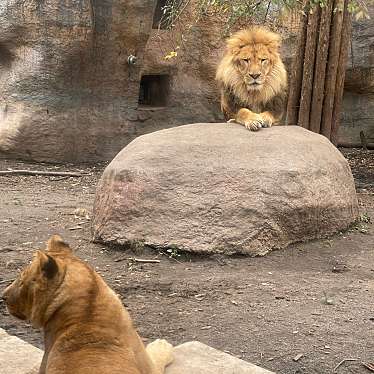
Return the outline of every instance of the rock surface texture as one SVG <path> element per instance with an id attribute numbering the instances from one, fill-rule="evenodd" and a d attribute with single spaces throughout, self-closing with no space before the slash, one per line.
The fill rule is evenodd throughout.
<path id="1" fill-rule="evenodd" d="M 72 1 L 8 0 L 0 3 L 0 151 L 12 156 L 36 160 L 57 161 L 93 161 L 110 159 L 131 140 L 137 136 L 138 104 L 141 63 L 129 66 L 127 60 L 129 55 L 136 55 L 141 61 L 150 32 L 155 4 L 154 0 L 110 0 L 96 1 L 88 0 Z"/>
<path id="2" fill-rule="evenodd" d="M 39 349 L 29 344 L 14 336 L 8 335 L 4 330 L 0 328 L 0 373 L 7 374 L 38 374 L 40 365 L 44 353 Z"/>
<path id="3" fill-rule="evenodd" d="M 250 132 L 240 125 L 223 123 L 219 124 L 194 124 L 160 131 L 137 138 L 121 151 L 105 170 L 97 188 L 94 210 L 93 231 L 96 240 L 121 244 L 142 243 L 155 247 L 180 249 L 191 252 L 262 255 L 273 249 L 283 248 L 292 243 L 326 236 L 348 227 L 358 216 L 358 206 L 353 179 L 348 163 L 336 148 L 326 138 L 295 126 L 262 129 L 256 133 Z"/>
<path id="4" fill-rule="evenodd" d="M 169 47 L 161 48 L 157 31 L 151 29 L 157 0 L 86 0 L 74 1 L 48 0 L 9 0 L 0 2 L 0 156 L 54 162 L 93 162 L 112 159 L 121 149 L 137 136 L 157 130 L 196 121 L 217 121 L 220 115 L 214 79 L 215 65 L 209 63 L 209 79 L 206 73 L 207 65 L 200 62 L 200 54 L 211 55 L 214 46 L 208 49 L 206 41 L 197 43 L 201 35 L 199 31 L 192 43 L 193 56 L 178 69 L 163 58 Z M 138 58 L 135 65 L 128 65 L 128 58 L 133 54 Z M 146 45 L 151 33 L 158 41 Z M 149 77 L 143 84 L 142 76 Z"/>
<path id="5" fill-rule="evenodd" d="M 343 107 L 342 122 L 339 134 L 339 138 L 341 142 L 347 142 L 360 143 L 360 131 L 363 131 L 368 142 L 374 143 L 374 24 L 373 20 L 374 16 L 374 4 L 368 6 L 370 19 L 357 21 L 353 22 L 352 43 L 353 50 L 350 53 L 350 60 L 347 69 L 345 84 L 345 90 Z"/>
<path id="6" fill-rule="evenodd" d="M 199 342 L 195 341 L 185 343 L 179 346 L 175 347 L 174 352 L 175 361 L 166 369 L 165 374 L 274 374 L 274 373 L 247 362 L 234 357 L 226 353 L 217 350 Z"/>
<path id="7" fill-rule="evenodd" d="M 275 374 L 271 372 L 249 363 L 214 349 L 199 342 L 188 342 L 174 348 L 175 360 L 166 370 L 164 374 L 263 374 Z M 38 374 L 43 354 L 43 351 L 13 336 L 8 335 L 4 330 L 0 329 L 0 360 L 1 364 L 0 373 L 7 374 Z"/>

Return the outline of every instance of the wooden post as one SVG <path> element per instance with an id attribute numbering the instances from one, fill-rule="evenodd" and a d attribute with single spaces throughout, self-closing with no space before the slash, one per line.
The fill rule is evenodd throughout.
<path id="1" fill-rule="evenodd" d="M 315 66 L 316 49 L 318 37 L 318 30 L 321 12 L 321 7 L 319 5 L 311 7 L 308 15 L 307 36 L 306 39 L 304 60 L 302 85 L 300 99 L 300 105 L 298 117 L 298 122 L 299 126 L 309 129 L 310 110 L 313 92 L 314 64 Z"/>
<path id="2" fill-rule="evenodd" d="M 336 85 L 341 43 L 342 27 L 343 23 L 344 7 L 344 0 L 335 0 L 334 5 L 334 11 L 331 29 L 331 35 L 326 78 L 325 85 L 325 93 L 320 133 L 330 139 L 331 139 L 331 127 Z"/>
<path id="3" fill-rule="evenodd" d="M 297 125 L 298 119 L 300 96 L 302 83 L 303 71 L 303 63 L 304 59 L 305 49 L 307 30 L 307 15 L 302 15 L 301 25 L 301 29 L 298 35 L 296 45 L 296 52 L 291 69 L 290 76 L 290 82 L 292 82 L 292 86 L 290 87 L 287 106 L 287 110 L 286 125 Z"/>
<path id="4" fill-rule="evenodd" d="M 322 10 L 319 32 L 319 38 L 317 48 L 317 53 L 315 66 L 313 90 L 312 102 L 310 116 L 310 124 L 309 129 L 314 132 L 319 133 L 320 129 L 325 85 L 325 80 L 329 47 L 330 33 L 330 28 L 332 16 L 333 1 L 329 1 L 327 5 Z"/>
<path id="5" fill-rule="evenodd" d="M 286 124 L 291 125 L 299 125 L 318 133 L 323 134 L 336 145 L 338 140 L 338 133 L 344 86 L 345 72 L 351 28 L 351 17 L 348 11 L 349 0 L 328 0 L 325 6 L 321 9 L 319 5 L 306 10 L 301 21 L 301 28 L 298 38 L 297 49 L 291 72 L 291 84 L 287 106 L 287 113 Z"/>
<path id="6" fill-rule="evenodd" d="M 344 16 L 342 29 L 342 33 L 340 53 L 337 74 L 337 79 L 336 83 L 334 103 L 331 126 L 331 135 L 330 139 L 334 145 L 338 145 L 338 133 L 340 124 L 340 120 L 341 112 L 344 90 L 344 85 L 348 56 L 348 52 L 350 43 L 352 24 L 352 17 L 348 10 L 348 1 L 345 1 Z"/>

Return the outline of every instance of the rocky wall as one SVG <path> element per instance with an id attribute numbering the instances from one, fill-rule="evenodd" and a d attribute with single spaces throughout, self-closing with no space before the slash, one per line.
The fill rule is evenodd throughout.
<path id="1" fill-rule="evenodd" d="M 140 66 L 127 64 L 128 55 L 136 55 L 142 60 L 146 43 L 150 34 L 155 2 L 151 0 L 31 0 L 26 2 L 22 0 L 0 1 L 0 150 L 7 156 L 54 162 L 91 162 L 110 159 L 125 145 L 136 136 L 137 107 L 139 94 Z"/>
<path id="2" fill-rule="evenodd" d="M 181 23 L 175 32 L 183 35 L 183 41 L 171 36 L 169 31 L 152 29 L 156 1 L 150 0 L 43 0 L 9 0 L 0 2 L 0 156 L 55 162 L 93 162 L 112 159 L 121 149 L 137 136 L 161 129 L 196 122 L 216 122 L 222 119 L 219 107 L 219 96 L 214 79 L 216 66 L 223 53 L 222 26 L 212 18 L 205 19 L 196 24 L 192 22 Z M 353 49 L 348 66 L 340 140 L 346 142 L 359 142 L 359 131 L 364 131 L 369 142 L 374 138 L 374 18 L 374 6 L 370 10 L 372 19 L 353 23 Z M 282 51 L 286 64 L 290 66 L 295 45 L 295 37 L 287 35 Z M 135 65 L 128 64 L 129 55 L 138 57 Z M 179 53 L 176 58 L 164 59 L 172 51 Z"/>
<path id="3" fill-rule="evenodd" d="M 343 109 L 342 120 L 339 136 L 341 142 L 360 143 L 360 131 L 364 132 L 365 136 L 369 142 L 374 142 L 374 6 L 370 6 L 369 11 L 371 19 L 357 21 L 353 23 L 352 38 L 352 48 L 350 52 L 350 59 L 347 68 Z"/>

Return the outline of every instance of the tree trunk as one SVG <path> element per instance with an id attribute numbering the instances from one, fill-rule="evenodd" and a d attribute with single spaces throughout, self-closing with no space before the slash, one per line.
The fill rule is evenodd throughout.
<path id="1" fill-rule="evenodd" d="M 334 106 L 333 110 L 332 119 L 331 140 L 334 145 L 338 145 L 338 132 L 340 124 L 340 120 L 343 97 L 344 89 L 344 82 L 345 78 L 346 68 L 348 57 L 348 53 L 350 42 L 352 23 L 352 19 L 350 14 L 348 11 L 348 2 L 345 3 L 344 16 L 342 30 L 343 30 L 342 35 L 340 53 L 338 66 L 336 86 L 335 91 Z"/>
<path id="2" fill-rule="evenodd" d="M 287 112 L 286 123 L 289 125 L 297 125 L 299 109 L 299 105 L 302 82 L 303 70 L 303 65 L 307 32 L 307 16 L 301 16 L 304 18 L 301 23 L 301 29 L 298 35 L 296 46 L 297 46 L 296 52 L 292 66 L 290 76 L 290 80 L 293 84 L 289 91 L 288 101 L 287 106 Z"/>
<path id="3" fill-rule="evenodd" d="M 325 94 L 321 125 L 321 134 L 325 136 L 329 139 L 331 139 L 331 130 L 332 116 L 335 96 L 335 92 L 339 59 L 340 54 L 342 30 L 344 10 L 344 0 L 335 0 L 334 5 L 335 11 L 333 15 L 331 30 L 330 46 L 328 59 Z"/>
<path id="4" fill-rule="evenodd" d="M 310 124 L 309 129 L 314 132 L 319 133 L 320 131 L 321 119 L 323 102 L 325 83 L 325 79 L 329 46 L 330 33 L 330 29 L 332 14 L 333 3 L 331 0 L 322 10 L 319 32 L 319 36 L 316 60 L 314 78 L 313 93 L 310 117 Z"/>
<path id="5" fill-rule="evenodd" d="M 298 125 L 324 135 L 336 145 L 338 141 L 338 133 L 344 85 L 346 63 L 347 59 L 351 25 L 351 18 L 347 8 L 349 0 L 331 0 L 321 9 L 319 5 L 306 10 L 301 22 L 301 29 L 298 38 L 297 51 L 291 73 L 291 85 L 287 107 L 287 125 Z"/>
<path id="6" fill-rule="evenodd" d="M 307 35 L 306 39 L 304 61 L 302 85 L 300 99 L 300 105 L 298 119 L 298 124 L 303 127 L 309 129 L 310 110 L 313 92 L 314 67 L 316 54 L 316 49 L 318 37 L 318 32 L 317 32 L 319 25 L 321 10 L 320 6 L 315 6 L 310 9 L 308 16 Z"/>

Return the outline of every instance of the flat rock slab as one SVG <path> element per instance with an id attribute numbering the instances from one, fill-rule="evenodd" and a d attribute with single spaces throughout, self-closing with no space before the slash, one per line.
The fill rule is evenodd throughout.
<path id="1" fill-rule="evenodd" d="M 324 137 L 297 126 L 274 127 L 254 133 L 237 124 L 212 123 L 188 125 L 156 132 L 137 138 L 120 152 L 104 171 L 97 189 L 94 207 L 93 231 L 96 241 L 138 245 L 142 243 L 157 248 L 171 248 L 194 252 L 211 253 L 263 255 L 273 249 L 285 248 L 289 244 L 327 236 L 347 228 L 358 217 L 358 205 L 353 178 L 348 163 L 339 151 Z"/>
<path id="2" fill-rule="evenodd" d="M 217 350 L 199 342 L 189 342 L 178 346 L 174 349 L 175 359 L 174 363 L 167 368 L 165 374 L 246 374 L 274 374 L 274 373 L 234 357 L 226 353 Z"/>
<path id="3" fill-rule="evenodd" d="M 167 369 L 165 374 L 259 374 L 273 374 L 268 371 L 219 351 L 199 342 L 188 342 L 174 348 L 175 356 L 175 361 Z M 0 373 L 9 374 L 36 374 L 38 373 L 43 354 L 41 350 L 23 341 L 16 337 L 8 335 L 3 329 L 0 329 Z"/>
<path id="4" fill-rule="evenodd" d="M 4 330 L 0 328 L 0 373 L 7 374 L 37 374 L 39 370 L 40 364 L 44 353 L 39 349 L 29 344 L 14 336 L 7 334 Z"/>

